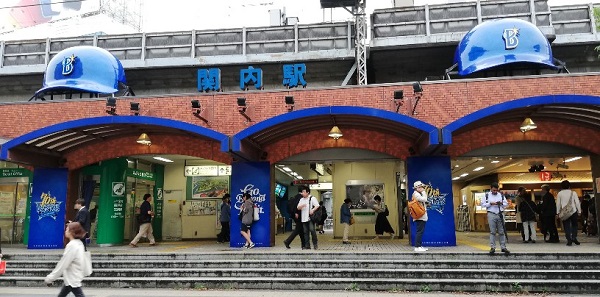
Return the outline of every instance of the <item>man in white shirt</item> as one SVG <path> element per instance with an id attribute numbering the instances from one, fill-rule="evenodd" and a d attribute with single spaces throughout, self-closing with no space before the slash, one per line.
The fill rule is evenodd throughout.
<path id="1" fill-rule="evenodd" d="M 508 205 L 507 201 L 499 191 L 499 185 L 495 182 L 491 184 L 490 193 L 486 193 L 485 198 L 481 201 L 481 206 L 487 209 L 488 224 L 490 231 L 490 244 L 491 248 L 489 252 L 492 256 L 495 252 L 496 245 L 495 240 L 496 233 L 498 233 L 501 251 L 507 254 L 511 253 L 506 249 L 506 239 L 504 223 L 502 212 Z"/>
<path id="2" fill-rule="evenodd" d="M 318 241 L 314 222 L 311 221 L 310 217 L 320 206 L 318 201 L 316 198 L 309 194 L 309 189 L 305 186 L 301 186 L 299 189 L 302 196 L 298 204 L 298 208 L 301 212 L 301 221 L 303 225 L 304 238 L 304 242 L 306 245 L 301 249 L 310 249 L 310 237 L 309 232 L 312 236 L 313 248 L 318 250 Z"/>

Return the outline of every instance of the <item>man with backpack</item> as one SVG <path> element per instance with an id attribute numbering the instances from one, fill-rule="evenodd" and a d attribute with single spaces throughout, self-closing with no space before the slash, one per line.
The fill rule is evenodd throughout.
<path id="1" fill-rule="evenodd" d="M 487 209 L 488 224 L 490 231 L 490 255 L 495 254 L 496 246 L 495 237 L 497 232 L 498 234 L 501 251 L 508 255 L 510 252 L 506 247 L 506 239 L 503 215 L 503 211 L 508 205 L 508 204 L 503 194 L 498 191 L 500 186 L 495 182 L 491 184 L 490 192 L 485 194 L 485 199 L 481 202 L 481 206 Z"/>

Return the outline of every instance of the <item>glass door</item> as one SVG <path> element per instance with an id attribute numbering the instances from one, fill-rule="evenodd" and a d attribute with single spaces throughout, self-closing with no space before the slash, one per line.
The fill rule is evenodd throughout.
<path id="1" fill-rule="evenodd" d="M 138 218 L 140 211 L 140 207 L 143 202 L 143 198 L 145 194 L 149 194 L 153 195 L 154 187 L 155 182 L 142 179 L 138 179 L 131 177 L 127 177 L 126 188 L 127 197 L 126 198 L 126 206 L 124 232 L 124 240 L 129 241 L 133 239 L 137 235 L 139 228 Z M 150 202 L 152 206 L 154 210 L 153 202 L 154 198 Z"/>
<path id="2" fill-rule="evenodd" d="M 11 243 L 22 243 L 23 241 L 24 230 L 23 225 L 25 220 L 26 214 L 28 190 L 29 190 L 27 178 L 3 178 L 0 184 L 0 222 L 1 234 L 0 241 Z"/>

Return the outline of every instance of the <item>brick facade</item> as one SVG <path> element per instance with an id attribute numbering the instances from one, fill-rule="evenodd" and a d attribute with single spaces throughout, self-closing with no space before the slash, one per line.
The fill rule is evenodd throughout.
<path id="1" fill-rule="evenodd" d="M 400 109 L 401 114 L 409 114 L 412 88 L 411 84 L 388 84 L 384 85 L 353 86 L 317 89 L 306 89 L 271 91 L 254 91 L 140 98 L 122 98 L 117 100 L 117 116 L 129 116 L 129 102 L 140 102 L 141 115 L 171 119 L 209 128 L 230 136 L 248 127 L 243 116 L 237 112 L 237 97 L 244 97 L 249 107 L 248 112 L 253 124 L 287 112 L 284 102 L 284 96 L 293 95 L 295 100 L 295 110 L 326 106 L 363 106 L 395 112 L 393 101 L 393 91 L 403 89 L 406 103 Z M 417 107 L 415 118 L 440 128 L 460 118 L 489 106 L 517 99 L 554 94 L 574 94 L 600 96 L 600 75 L 595 74 L 579 75 L 560 75 L 426 82 L 422 83 L 424 94 Z M 538 124 L 538 129 L 525 134 L 518 132 L 519 123 L 506 123 L 489 127 L 481 127 L 453 136 L 453 143 L 448 149 L 448 155 L 455 157 L 477 148 L 500 143 L 521 140 L 536 140 L 556 142 L 578 147 L 596 154 L 600 153 L 600 138 L 597 131 L 558 122 L 546 121 Z M 67 154 L 67 167 L 74 169 L 102 160 L 123 156 L 148 153 L 155 154 L 182 154 L 231 163 L 231 157 L 219 151 L 219 143 L 191 137 L 157 135 L 152 137 L 153 145 L 149 147 L 138 145 L 132 138 L 119 138 L 80 148 Z M 106 116 L 104 100 L 73 100 L 68 101 L 15 103 L 0 105 L 0 137 L 11 139 L 46 126 L 83 118 Z M 263 149 L 268 153 L 267 159 L 274 162 L 302 152 L 323 148 L 340 147 L 368 149 L 404 159 L 413 142 L 376 131 L 342 128 L 345 136 L 337 141 L 321 137 L 332 127 L 327 126 L 266 145 Z M 200 101 L 202 106 L 208 110 L 210 125 L 193 116 L 190 102 L 193 98 Z M 304 141 L 307 139 L 324 139 L 320 141 Z"/>

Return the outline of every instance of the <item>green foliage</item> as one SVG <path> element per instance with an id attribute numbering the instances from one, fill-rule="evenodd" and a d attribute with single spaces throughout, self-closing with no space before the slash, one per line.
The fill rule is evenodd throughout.
<path id="1" fill-rule="evenodd" d="M 396 293 L 405 291 L 406 290 L 402 287 L 393 287 L 389 289 L 388 292 L 392 293 Z"/>
<path id="2" fill-rule="evenodd" d="M 360 289 L 358 285 L 359 284 L 353 283 L 352 283 L 344 290 L 351 291 L 360 291 Z"/>
<path id="3" fill-rule="evenodd" d="M 513 292 L 517 292 L 518 293 L 523 292 L 523 289 L 519 282 L 516 282 L 511 285 L 511 287 Z"/>
<path id="4" fill-rule="evenodd" d="M 431 291 L 431 288 L 427 285 L 423 285 L 422 287 L 421 285 L 420 292 L 425 293 L 427 293 Z"/>
<path id="5" fill-rule="evenodd" d="M 197 290 L 207 290 L 207 288 L 204 284 L 200 283 L 195 283 L 194 285 L 194 289 Z"/>
<path id="6" fill-rule="evenodd" d="M 600 31 L 600 7 L 594 7 L 593 10 L 594 17 L 595 23 L 596 28 L 597 32 Z M 600 47 L 600 45 L 594 48 L 594 50 L 600 53 Z M 599 55 L 598 57 L 600 58 L 600 54 Z"/>

